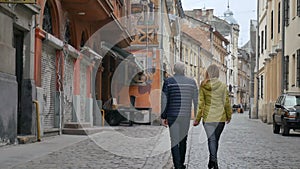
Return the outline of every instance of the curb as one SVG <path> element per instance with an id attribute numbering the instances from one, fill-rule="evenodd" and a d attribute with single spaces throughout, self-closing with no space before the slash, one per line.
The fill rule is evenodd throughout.
<path id="1" fill-rule="evenodd" d="M 34 135 L 30 135 L 26 136 L 17 136 L 18 144 L 24 144 L 33 143 L 37 142 L 37 137 Z"/>

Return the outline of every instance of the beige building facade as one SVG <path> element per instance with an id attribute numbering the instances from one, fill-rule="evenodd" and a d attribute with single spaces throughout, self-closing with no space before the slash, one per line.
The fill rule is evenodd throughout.
<path id="1" fill-rule="evenodd" d="M 258 2 L 258 28 L 257 51 L 257 60 L 255 90 L 255 98 L 257 101 L 255 105 L 258 116 L 263 122 L 272 123 L 272 118 L 274 103 L 280 94 L 293 91 L 300 92 L 299 87 L 300 81 L 296 79 L 300 79 L 300 41 L 299 37 L 300 15 L 300 2 L 296 0 L 285 1 L 279 0 L 263 0 Z"/>
<path id="2" fill-rule="evenodd" d="M 182 55 L 181 59 L 186 65 L 186 69 L 187 76 L 197 79 L 199 85 L 204 78 L 204 74 L 207 67 L 212 64 L 216 64 L 220 69 L 220 80 L 226 83 L 226 79 L 227 67 L 225 63 L 225 57 L 228 55 L 227 50 L 229 43 L 226 38 L 221 35 L 217 30 L 213 30 L 211 25 L 207 24 L 192 17 L 187 16 L 182 26 Z"/>
<path id="3" fill-rule="evenodd" d="M 285 15 L 286 24 L 285 29 L 285 44 L 284 48 L 285 64 L 287 66 L 285 70 L 285 75 L 286 83 L 283 85 L 285 86 L 284 90 L 287 92 L 300 92 L 300 28 L 299 30 L 300 24 L 300 4 L 299 0 L 290 0 L 289 3 L 287 1 L 285 5 L 288 11 Z"/>

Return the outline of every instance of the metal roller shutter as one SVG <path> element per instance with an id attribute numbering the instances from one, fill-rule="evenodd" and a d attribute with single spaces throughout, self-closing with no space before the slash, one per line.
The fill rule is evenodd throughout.
<path id="1" fill-rule="evenodd" d="M 72 120 L 73 102 L 73 81 L 74 63 L 74 59 L 72 59 L 69 55 L 66 60 L 65 67 L 64 82 L 63 80 L 64 90 L 64 122 L 71 122 Z"/>
<path id="2" fill-rule="evenodd" d="M 43 92 L 43 111 L 41 112 L 43 116 L 43 124 L 45 129 L 55 128 L 54 123 L 55 104 L 56 84 L 56 78 L 55 57 L 55 50 L 50 50 L 49 48 L 48 50 L 46 46 L 43 46 L 42 61 L 42 68 L 41 77 Z"/>
<path id="3" fill-rule="evenodd" d="M 80 115 L 80 121 L 82 122 L 86 122 L 87 117 L 85 116 L 87 116 L 86 109 L 86 75 L 87 67 L 83 64 L 81 62 L 80 69 L 80 106 L 81 110 Z"/>

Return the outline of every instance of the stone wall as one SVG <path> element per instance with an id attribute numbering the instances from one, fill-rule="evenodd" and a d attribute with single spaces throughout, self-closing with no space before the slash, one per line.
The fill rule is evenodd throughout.
<path id="1" fill-rule="evenodd" d="M 15 143 L 15 142 L 17 135 L 17 107 L 18 103 L 17 98 L 18 93 L 17 92 L 17 84 L 15 76 L 6 74 L 0 72 L 0 101 L 1 99 L 0 106 L 0 144 Z"/>

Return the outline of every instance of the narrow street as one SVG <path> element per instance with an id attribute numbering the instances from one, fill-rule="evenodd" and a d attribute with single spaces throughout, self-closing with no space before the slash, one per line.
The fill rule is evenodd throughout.
<path id="1" fill-rule="evenodd" d="M 248 119 L 248 111 L 243 114 L 233 114 L 233 118 L 230 124 L 227 124 L 221 136 L 218 156 L 220 169 L 289 169 L 299 169 L 300 163 L 300 143 L 299 145 L 300 137 L 300 133 L 298 133 L 291 131 L 291 135 L 287 137 L 273 134 L 272 129 L 272 125 L 263 124 L 260 120 Z M 189 142 L 190 144 L 189 148 L 190 148 L 188 157 L 189 165 L 188 169 L 201 169 L 207 168 L 208 158 L 208 151 L 205 132 L 202 127 L 192 127 L 189 134 L 190 138 Z"/>
<path id="2" fill-rule="evenodd" d="M 157 168 L 167 169 L 171 168 L 170 161 L 171 161 L 169 147 L 168 129 L 159 126 L 135 125 L 133 127 L 121 126 L 110 128 L 106 128 L 100 133 L 89 136 L 75 136 L 63 135 L 50 138 L 46 138 L 41 142 L 32 144 L 5 146 L 0 148 L 0 169 L 9 168 L 65 168 L 116 168 L 129 169 L 136 168 L 159 169 Z M 300 146 L 299 142 L 300 138 L 300 134 L 296 132 L 291 132 L 291 136 L 285 137 L 278 135 L 272 134 L 272 125 L 268 125 L 263 123 L 259 120 L 248 119 L 248 115 L 246 111 L 244 114 L 234 114 L 231 123 L 225 127 L 221 137 L 219 151 L 219 164 L 221 169 L 275 169 L 285 169 L 289 168 L 294 169 L 299 168 L 300 164 Z M 198 127 L 191 127 L 189 134 L 188 146 L 186 162 L 188 163 L 188 169 L 205 169 L 207 165 L 208 155 L 206 137 L 202 126 Z"/>

